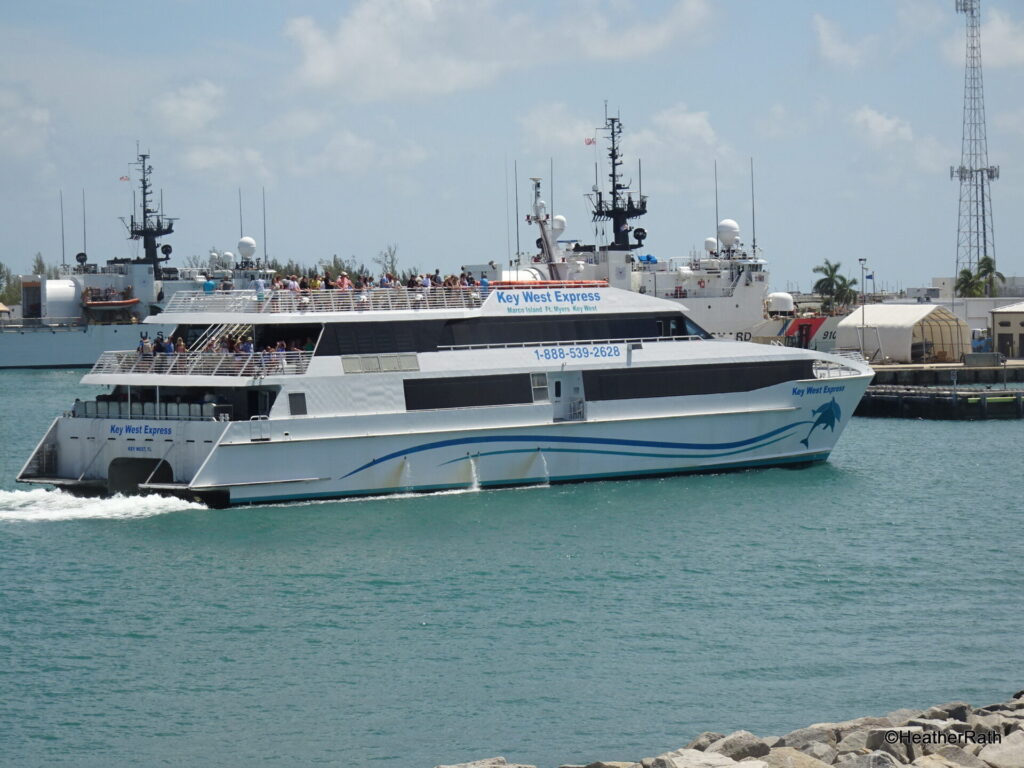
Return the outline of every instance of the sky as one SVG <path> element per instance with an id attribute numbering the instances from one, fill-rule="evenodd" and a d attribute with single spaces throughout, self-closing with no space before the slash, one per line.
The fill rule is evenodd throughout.
<path id="1" fill-rule="evenodd" d="M 880 287 L 914 287 L 955 271 L 959 189 L 948 169 L 960 163 L 964 84 L 965 21 L 952 0 L 577 0 L 570 2 L 475 0 L 278 0 L 169 0 L 159 3 L 41 0 L 33 3 L 4 2 L 0 14 L 0 260 L 19 273 L 28 270 L 37 251 L 53 264 L 61 261 L 61 192 L 67 261 L 83 248 L 83 194 L 86 249 L 93 261 L 139 254 L 119 218 L 131 214 L 136 146 L 149 153 L 166 214 L 177 218 L 172 265 L 217 249 L 234 251 L 241 229 L 273 258 L 312 264 L 335 255 L 369 264 L 386 246 L 396 246 L 400 267 L 449 272 L 469 263 L 505 262 L 537 237 L 521 220 L 530 200 L 529 176 L 543 177 L 543 198 L 569 221 L 565 236 L 593 243 L 595 233 L 584 196 L 606 168 L 602 127 L 605 111 L 622 119 L 625 176 L 649 195 L 645 251 L 661 259 L 687 256 L 715 231 L 717 163 L 718 217 L 738 220 L 744 241 L 751 241 L 751 162 L 753 167 L 757 244 L 768 261 L 773 290 L 810 290 L 817 264 L 840 261 L 847 276 L 859 277 L 858 258 L 866 257 Z M 1002 170 L 991 189 L 997 265 L 1005 275 L 1024 275 L 1024 6 L 1020 0 L 982 0 L 982 42 L 989 162 Z"/>

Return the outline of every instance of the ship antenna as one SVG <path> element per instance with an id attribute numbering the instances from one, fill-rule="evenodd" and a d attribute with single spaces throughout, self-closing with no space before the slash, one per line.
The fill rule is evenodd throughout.
<path id="1" fill-rule="evenodd" d="M 506 209 L 506 243 L 507 257 L 510 267 L 511 265 L 511 229 L 508 217 L 510 210 L 510 198 L 508 190 L 507 153 L 503 159 L 505 201 Z"/>
<path id="2" fill-rule="evenodd" d="M 718 235 L 719 209 L 718 191 L 717 170 L 717 159 L 714 162 L 714 177 L 715 199 L 715 225 L 714 229 L 716 242 L 716 251 L 719 250 L 720 244 L 718 240 Z"/>
<path id="3" fill-rule="evenodd" d="M 753 256 L 755 259 L 757 255 L 756 238 L 756 226 L 755 205 L 754 182 L 754 177 L 753 160 L 751 156 L 750 161 L 751 185 L 752 231 L 752 248 Z"/>
<path id="4" fill-rule="evenodd" d="M 520 234 L 519 219 L 520 215 L 518 187 L 518 176 L 517 161 L 514 161 L 514 176 L 515 198 L 516 230 L 516 265 L 519 266 L 520 262 L 521 247 L 520 242 Z"/>
<path id="5" fill-rule="evenodd" d="M 266 220 L 266 210 L 265 187 L 261 187 L 262 199 L 263 248 L 264 254 L 264 266 L 265 268 L 268 260 L 267 249 Z"/>
<path id="6" fill-rule="evenodd" d="M 241 187 L 239 187 L 238 190 L 239 212 L 240 238 L 244 236 L 244 232 L 242 210 L 242 194 Z"/>
<path id="7" fill-rule="evenodd" d="M 87 243 L 86 228 L 86 209 L 85 192 L 83 187 L 82 194 L 82 220 L 83 242 L 83 252 L 87 252 L 87 248 L 86 241 Z"/>
<path id="8" fill-rule="evenodd" d="M 62 258 L 62 266 L 66 266 L 65 243 L 65 231 L 64 212 L 62 190 L 59 190 L 59 202 L 61 226 L 61 236 Z"/>

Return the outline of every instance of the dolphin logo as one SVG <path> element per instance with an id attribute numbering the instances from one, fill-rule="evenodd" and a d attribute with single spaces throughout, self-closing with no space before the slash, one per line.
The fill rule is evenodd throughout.
<path id="1" fill-rule="evenodd" d="M 831 401 L 820 406 L 812 411 L 812 415 L 817 416 L 806 437 L 800 441 L 805 447 L 809 447 L 809 438 L 815 429 L 820 426 L 824 429 L 829 429 L 834 431 L 836 423 L 841 419 L 841 410 L 834 397 Z"/>

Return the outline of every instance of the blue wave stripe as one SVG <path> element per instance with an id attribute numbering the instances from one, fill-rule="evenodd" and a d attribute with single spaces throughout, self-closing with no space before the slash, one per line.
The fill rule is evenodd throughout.
<path id="1" fill-rule="evenodd" d="M 597 438 L 539 435 L 502 435 L 456 438 L 428 443 L 393 452 L 370 461 L 344 475 L 340 479 L 344 479 L 371 467 L 398 457 L 429 450 L 454 446 L 487 443 L 514 442 L 532 442 L 602 445 L 609 445 L 686 450 L 708 450 L 738 448 L 760 442 L 792 429 L 800 425 L 812 422 L 801 420 L 745 440 L 720 443 L 685 443 L 607 438 Z"/>
<path id="2" fill-rule="evenodd" d="M 704 474 L 720 470 L 735 470 L 749 468 L 781 466 L 797 463 L 814 463 L 826 461 L 829 456 L 829 451 L 778 458 L 733 462 L 667 471 L 662 469 L 559 476 L 548 478 L 525 478 L 495 481 L 482 481 L 480 486 L 489 488 L 522 486 L 533 483 L 566 482 L 659 476 Z M 233 499 L 232 504 L 249 504 L 311 499 L 324 499 L 379 495 L 391 493 L 408 493 L 466 489 L 466 483 L 405 487 L 401 486 L 347 491 L 338 490 L 321 492 L 262 496 L 244 499 Z"/>
<path id="3" fill-rule="evenodd" d="M 639 453 L 633 452 L 603 450 L 560 448 L 551 448 L 539 449 L 535 448 L 485 452 L 456 458 L 443 463 L 438 466 L 445 466 L 451 464 L 470 460 L 472 458 L 513 454 L 528 454 L 540 452 L 547 453 L 570 453 L 604 455 L 612 455 L 628 457 L 686 459 L 697 459 L 712 458 L 735 455 L 771 445 L 785 439 L 788 434 L 773 440 L 756 445 L 726 452 L 698 454 Z"/>

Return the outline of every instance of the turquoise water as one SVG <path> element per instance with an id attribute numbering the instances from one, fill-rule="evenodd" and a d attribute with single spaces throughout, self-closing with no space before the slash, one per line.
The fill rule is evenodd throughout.
<path id="1" fill-rule="evenodd" d="M 0 756 L 11 765 L 280 765 L 427 766 L 495 755 L 542 766 L 647 756 L 682 746 L 700 730 L 746 728 L 767 736 L 808 724 L 963 698 L 979 705 L 1003 700 L 1023 686 L 1024 634 L 1024 483 L 1020 478 L 1021 422 L 963 423 L 854 419 L 829 463 L 805 470 L 782 470 L 214 511 L 170 499 L 80 500 L 14 485 L 13 477 L 54 413 L 83 392 L 76 372 L 0 372 L 0 417 L 6 441 L 0 467 Z"/>

